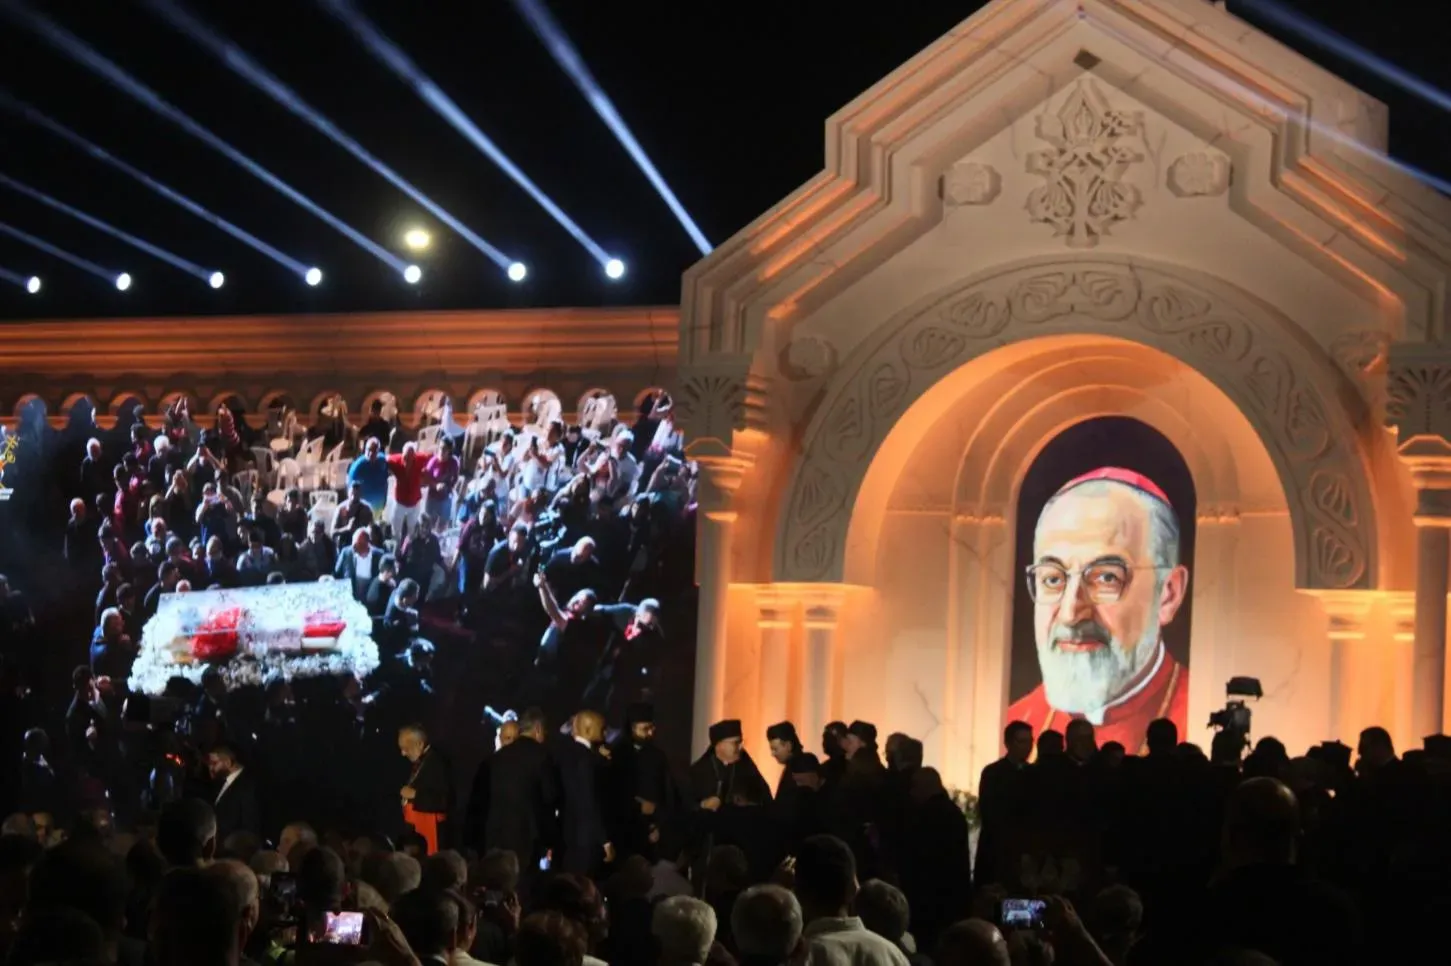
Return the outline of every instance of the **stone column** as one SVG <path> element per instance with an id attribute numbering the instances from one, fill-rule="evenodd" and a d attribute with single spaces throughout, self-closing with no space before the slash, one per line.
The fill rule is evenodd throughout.
<path id="1" fill-rule="evenodd" d="M 1365 640 L 1367 619 L 1371 611 L 1374 597 L 1374 591 L 1327 591 L 1317 593 L 1328 619 L 1328 635 L 1331 649 L 1329 699 L 1329 735 L 1354 746 L 1356 736 L 1353 732 L 1359 725 L 1351 699 L 1355 691 L 1356 666 L 1361 656 L 1358 645 Z"/>
<path id="2" fill-rule="evenodd" d="M 757 590 L 757 624 L 760 634 L 759 715 L 766 726 L 785 720 L 791 720 L 801 709 L 791 692 L 792 674 L 792 637 L 798 600 L 792 589 L 766 584 Z"/>
<path id="3" fill-rule="evenodd" d="M 798 726 L 798 733 L 807 737 L 818 735 L 839 710 L 839 662 L 835 650 L 835 636 L 846 594 L 846 587 L 834 584 L 817 584 L 802 587 L 802 599 L 805 610 L 805 656 Z"/>
<path id="4" fill-rule="evenodd" d="M 728 600 L 731 571 L 733 529 L 738 516 L 733 497 L 750 465 L 750 460 L 734 456 L 699 458 L 700 476 L 698 491 L 697 581 L 699 589 L 695 676 L 692 729 L 694 749 L 708 744 L 708 726 L 722 717 L 727 650 Z"/>
<path id="5" fill-rule="evenodd" d="M 1444 719 L 1445 646 L 1447 629 L 1448 558 L 1451 554 L 1451 516 L 1426 517 L 1417 513 L 1418 541 L 1415 626 L 1413 656 L 1412 725 L 1421 736 L 1441 733 Z"/>
<path id="6" fill-rule="evenodd" d="M 1392 346 L 1387 384 L 1387 421 L 1397 430 L 1398 452 L 1409 468 L 1416 489 L 1417 567 L 1413 655 L 1412 727 L 1417 738 L 1441 733 L 1444 725 L 1448 579 L 1451 575 L 1451 347 L 1428 344 L 1399 344 Z"/>

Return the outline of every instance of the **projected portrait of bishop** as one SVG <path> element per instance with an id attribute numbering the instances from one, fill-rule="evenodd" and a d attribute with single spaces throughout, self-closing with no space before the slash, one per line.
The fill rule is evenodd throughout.
<path id="1" fill-rule="evenodd" d="M 1038 518 L 1026 577 L 1033 606 L 1034 637 L 1043 683 L 1009 707 L 1007 719 L 1026 721 L 1038 733 L 1049 728 L 1062 731 L 1071 719 L 1083 717 L 1095 725 L 1099 745 L 1118 740 L 1131 755 L 1140 751 L 1149 721 L 1163 717 L 1173 720 L 1183 735 L 1187 725 L 1188 671 L 1165 648 L 1160 631 L 1176 618 L 1188 590 L 1189 572 L 1179 559 L 1180 525 L 1175 511 L 1161 488 L 1140 473 L 1107 466 L 1070 480 L 1049 499 Z"/>

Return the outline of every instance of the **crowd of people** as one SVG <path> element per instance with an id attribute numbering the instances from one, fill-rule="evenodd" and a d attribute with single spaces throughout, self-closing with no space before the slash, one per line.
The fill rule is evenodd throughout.
<path id="1" fill-rule="evenodd" d="M 482 434 L 458 428 L 446 410 L 410 430 L 379 403 L 360 425 L 322 418 L 308 437 L 282 412 L 260 429 L 224 404 L 204 431 L 195 424 L 184 398 L 168 407 L 158 427 L 135 415 L 106 434 L 91 426 L 81 445 L 42 426 L 26 439 L 29 506 L 68 505 L 68 518 L 51 531 L 27 514 L 5 536 L 8 577 L 0 578 L 0 649 L 25 698 L 21 730 L 6 739 L 16 751 L 26 730 L 61 765 L 56 793 L 68 801 L 106 801 L 124 817 L 165 799 L 177 750 L 204 748 L 221 733 L 263 752 L 288 808 L 307 802 L 316 821 L 343 814 L 370 817 L 376 782 L 366 763 L 401 723 L 418 721 L 440 730 L 477 733 L 486 711 L 538 704 L 559 718 L 586 702 L 617 715 L 632 700 L 651 697 L 662 667 L 689 666 L 692 597 L 693 517 L 694 465 L 685 461 L 668 394 L 654 393 L 632 423 L 597 419 L 586 429 L 537 412 Z M 178 677 L 162 696 L 133 693 L 127 683 L 148 625 L 168 597 L 205 590 L 318 580 L 343 581 L 371 614 L 382 665 L 370 676 L 293 681 L 282 675 L 230 692 L 219 674 L 190 684 Z M 328 473 L 317 462 L 301 481 L 289 453 L 321 450 L 326 444 L 343 473 Z M 666 647 L 665 619 L 678 613 L 677 648 Z M 334 750 L 322 768 L 306 735 Z"/>
<path id="2" fill-rule="evenodd" d="M 1149 723 L 1138 755 L 1073 716 L 1062 733 L 1015 721 L 1005 729 L 1003 756 L 980 775 L 975 814 L 964 813 L 915 739 L 862 721 L 829 723 L 813 751 L 790 721 L 747 736 L 737 720 L 718 721 L 689 767 L 675 759 L 689 722 L 666 715 L 672 656 L 665 632 L 688 580 L 692 477 L 662 399 L 631 426 L 588 436 L 561 425 L 490 441 L 464 475 L 445 433 L 428 454 L 388 419 L 369 418 L 336 501 L 304 501 L 301 491 L 248 491 L 246 422 L 224 412 L 204 434 L 176 407 L 163 428 L 127 427 L 119 458 L 100 440 L 56 478 L 72 509 L 59 543 L 67 569 L 34 568 L 0 579 L 0 714 L 6 766 L 0 850 L 0 953 L 5 963 L 210 964 L 340 962 L 651 966 L 1126 964 L 1343 964 L 1413 961 L 1428 955 L 1426 928 L 1451 902 L 1451 754 L 1443 737 L 1398 757 L 1386 731 L 1367 729 L 1355 750 L 1331 742 L 1293 759 L 1278 741 L 1220 730 L 1206 754 L 1164 718 Z M 344 581 L 373 614 L 383 665 L 373 676 L 278 679 L 234 690 L 216 673 L 158 696 L 128 690 L 127 664 L 164 595 L 317 578 Z M 492 746 L 472 761 L 463 746 L 480 735 Z M 482 714 L 489 700 L 519 713 Z M 72 602 L 36 611 L 33 598 Z M 67 621 L 94 632 L 66 638 Z M 39 579 L 65 583 L 36 595 Z"/>
<path id="3" fill-rule="evenodd" d="M 1179 738 L 1167 718 L 1152 723 L 1144 757 L 1098 741 L 1088 721 L 1036 735 L 1020 721 L 1004 732 L 1004 755 L 981 774 L 977 852 L 971 855 L 968 815 L 951 799 L 917 739 L 894 733 L 881 742 L 870 722 L 828 724 L 815 755 L 788 721 L 769 728 L 763 742 L 779 776 L 772 786 L 749 753 L 738 721 L 716 722 L 704 753 L 680 773 L 659 748 L 651 707 L 636 702 L 612 739 L 599 712 L 579 711 L 562 731 L 534 707 L 503 723 L 467 797 L 454 795 L 444 754 L 420 725 L 405 725 L 395 736 L 406 776 L 391 798 L 405 818 L 414 807 L 448 816 L 439 826 L 392 835 L 268 818 L 266 772 L 226 736 L 213 740 L 199 767 L 184 770 L 174 798 L 125 826 L 104 808 L 9 815 L 0 838 L 0 950 L 5 962 L 187 966 L 330 963 L 669 966 L 1019 966 L 1023 964 L 1344 964 L 1413 962 L 1433 954 L 1435 914 L 1446 908 L 1448 761 L 1435 749 L 1399 757 L 1383 729 L 1363 732 L 1355 769 L 1334 752 L 1291 759 L 1273 738 L 1261 739 L 1246 758 L 1242 735 L 1215 740 L 1211 758 Z M 27 749 L 28 772 L 48 766 Z M 1373 927 L 1395 913 L 1398 928 Z"/>

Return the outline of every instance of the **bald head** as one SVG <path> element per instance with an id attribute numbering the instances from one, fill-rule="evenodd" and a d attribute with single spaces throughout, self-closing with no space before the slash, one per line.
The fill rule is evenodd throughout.
<path id="1" fill-rule="evenodd" d="M 574 715 L 572 731 L 575 736 L 593 742 L 602 741 L 604 736 L 604 718 L 596 712 L 589 710 L 584 710 Z"/>
<path id="2" fill-rule="evenodd" d="M 1224 844 L 1227 857 L 1236 865 L 1260 862 L 1287 864 L 1294 862 L 1296 841 L 1299 831 L 1299 813 L 1297 800 L 1290 788 L 1276 778 L 1258 777 L 1243 781 L 1234 791 L 1227 810 L 1224 829 Z"/>
<path id="3" fill-rule="evenodd" d="M 984 920 L 975 918 L 959 922 L 950 927 L 941 935 L 933 961 L 936 966 L 1012 966 L 1007 942 L 996 926 Z"/>

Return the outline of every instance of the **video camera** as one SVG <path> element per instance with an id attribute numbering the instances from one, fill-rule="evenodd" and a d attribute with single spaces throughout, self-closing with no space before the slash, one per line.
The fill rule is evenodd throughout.
<path id="1" fill-rule="evenodd" d="M 1242 698 L 1262 699 L 1263 695 L 1261 683 L 1257 679 L 1250 677 L 1233 677 L 1226 685 L 1227 700 L 1224 708 L 1211 713 L 1207 727 L 1217 729 L 1241 736 L 1246 742 L 1251 730 L 1251 710 Z"/>
<path id="2" fill-rule="evenodd" d="M 551 555 L 565 541 L 565 525 L 558 511 L 551 510 L 540 514 L 531 528 L 527 540 L 525 569 L 526 573 L 534 573 L 540 571 Z"/>

